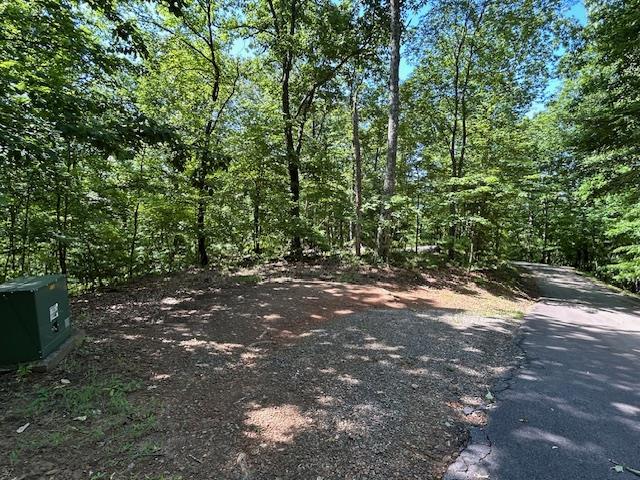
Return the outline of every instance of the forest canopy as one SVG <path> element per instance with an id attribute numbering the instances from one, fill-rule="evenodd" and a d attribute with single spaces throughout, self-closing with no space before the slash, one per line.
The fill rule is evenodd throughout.
<path id="1" fill-rule="evenodd" d="M 366 261 L 387 261 L 399 252 L 427 250 L 446 262 L 471 268 L 493 266 L 505 260 L 524 260 L 576 266 L 635 291 L 640 290 L 640 1 L 587 0 L 584 23 L 569 14 L 574 4 L 559 0 L 230 0 L 0 0 L 0 280 L 27 274 L 64 273 L 78 285 L 89 287 L 190 267 L 310 255 L 364 256 Z"/>

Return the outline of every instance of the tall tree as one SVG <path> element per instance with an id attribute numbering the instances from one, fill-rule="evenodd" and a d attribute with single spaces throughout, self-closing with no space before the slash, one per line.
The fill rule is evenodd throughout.
<path id="1" fill-rule="evenodd" d="M 300 205 L 301 184 L 300 180 L 301 158 L 305 137 L 305 129 L 315 102 L 324 87 L 328 85 L 351 59 L 359 54 L 370 45 L 376 26 L 375 18 L 362 14 L 354 19 L 349 5 L 325 0 L 310 3 L 299 0 L 262 0 L 246 4 L 247 23 L 239 25 L 263 47 L 267 50 L 278 65 L 279 86 L 286 162 L 289 176 L 291 229 L 290 256 L 298 259 L 302 253 L 302 231 Z"/>
<path id="2" fill-rule="evenodd" d="M 399 72 L 402 24 L 401 11 L 401 0 L 390 0 L 389 6 L 390 26 L 390 42 L 389 102 L 386 163 L 384 178 L 381 211 L 377 237 L 377 246 L 379 256 L 384 259 L 388 259 L 391 240 L 391 197 L 395 194 L 397 149 L 398 145 L 398 129 L 400 105 L 399 88 Z"/>
<path id="3" fill-rule="evenodd" d="M 355 215 L 354 224 L 354 244 L 356 256 L 361 256 L 362 232 L 362 150 L 360 138 L 359 94 L 360 85 L 355 68 L 351 84 L 351 112 L 352 134 L 353 156 L 354 161 L 353 170 L 354 200 L 354 211 Z"/>
<path id="4" fill-rule="evenodd" d="M 447 212 L 446 248 L 449 261 L 461 256 L 462 247 L 467 250 L 467 260 L 473 259 L 488 221 L 490 204 L 479 194 L 485 189 L 499 186 L 493 180 L 500 170 L 490 171 L 509 157 L 497 158 L 496 152 L 504 137 L 493 139 L 504 128 L 512 130 L 544 85 L 557 41 L 555 34 L 558 27 L 561 2 L 552 0 L 505 2 L 488 2 L 484 0 L 468 0 L 456 2 L 443 1 L 432 2 L 421 23 L 414 47 L 422 53 L 420 63 L 406 86 L 413 105 L 424 110 L 423 123 L 430 125 L 418 147 L 429 146 L 429 155 L 438 162 L 432 166 L 431 179 L 440 178 L 437 185 L 445 200 Z M 447 172 L 441 168 L 446 154 Z"/>
<path id="5" fill-rule="evenodd" d="M 588 201 L 589 209 L 602 223 L 602 232 L 608 248 L 604 257 L 592 255 L 585 259 L 583 254 L 581 259 L 586 265 L 636 291 L 640 291 L 640 179 L 640 103 L 637 98 L 640 87 L 640 47 L 637 40 L 640 35 L 640 9 L 637 1 L 599 0 L 588 2 L 590 20 L 584 32 L 582 49 L 578 51 L 568 74 L 578 80 L 568 83 L 565 94 L 569 99 L 565 121 L 571 134 L 567 140 L 567 151 L 574 156 L 581 177 L 580 192 L 582 199 Z"/>
<path id="6" fill-rule="evenodd" d="M 210 188 L 207 179 L 216 169 L 224 167 L 228 161 L 219 148 L 219 140 L 216 136 L 221 125 L 221 120 L 236 91 L 236 86 L 240 75 L 239 66 L 232 67 L 230 60 L 224 63 L 219 28 L 219 6 L 212 0 L 201 0 L 190 6 L 180 4 L 179 7 L 174 7 L 171 14 L 160 5 L 158 10 L 152 9 L 141 15 L 141 20 L 170 35 L 169 42 L 173 48 L 184 48 L 187 54 L 183 58 L 185 64 L 173 66 L 184 73 L 195 69 L 202 77 L 204 87 L 208 90 L 206 99 L 198 99 L 199 104 L 197 110 L 202 117 L 196 121 L 200 124 L 201 135 L 194 140 L 193 153 L 198 158 L 198 165 L 193 174 L 193 181 L 198 193 L 196 215 L 196 236 L 199 265 L 206 266 L 209 262 L 209 256 L 207 252 L 206 213 Z M 229 85 L 221 99 L 220 95 L 223 81 Z M 224 75 L 223 66 L 232 71 Z"/>

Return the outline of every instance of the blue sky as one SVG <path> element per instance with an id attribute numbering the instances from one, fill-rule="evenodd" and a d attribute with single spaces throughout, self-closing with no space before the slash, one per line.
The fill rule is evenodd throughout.
<path id="1" fill-rule="evenodd" d="M 565 13 L 566 16 L 570 18 L 574 18 L 579 21 L 582 25 L 586 25 L 587 13 L 583 0 L 577 0 Z M 414 67 L 408 60 L 406 54 L 401 58 L 400 71 L 400 76 L 401 80 L 405 79 L 410 75 L 414 68 Z M 561 82 L 557 79 L 551 79 L 547 87 L 548 93 L 552 93 L 560 87 Z M 419 13 L 413 17 L 409 18 L 409 24 L 415 26 L 419 20 Z"/>
<path id="2" fill-rule="evenodd" d="M 546 99 L 550 98 L 562 88 L 562 80 L 554 77 L 550 79 L 545 89 L 543 96 L 544 97 L 533 103 L 527 115 L 531 117 L 545 108 Z M 585 26 L 587 19 L 587 12 L 583 0 L 578 0 L 571 8 L 566 11 L 566 16 L 570 18 L 575 18 L 581 25 Z"/>

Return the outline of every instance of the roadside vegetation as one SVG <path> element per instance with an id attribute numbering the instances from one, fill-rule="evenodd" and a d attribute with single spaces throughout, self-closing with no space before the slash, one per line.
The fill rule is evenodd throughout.
<path id="1" fill-rule="evenodd" d="M 637 291 L 640 261 L 637 116 L 639 10 L 635 2 L 587 1 L 586 18 L 569 13 L 584 6 L 553 0 L 487 2 L 483 0 L 412 2 L 264 0 L 193 0 L 140 2 L 135 0 L 0 1 L 0 279 L 27 274 L 65 272 L 78 290 L 199 266 L 241 265 L 285 257 L 295 260 L 304 255 L 364 255 L 368 262 L 388 261 L 397 251 L 425 247 L 440 250 L 449 264 L 472 268 L 491 267 L 508 258 L 573 265 Z"/>

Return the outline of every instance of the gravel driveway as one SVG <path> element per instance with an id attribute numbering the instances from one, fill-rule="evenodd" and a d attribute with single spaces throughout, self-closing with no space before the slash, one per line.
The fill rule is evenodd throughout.
<path id="1" fill-rule="evenodd" d="M 457 409 L 467 400 L 467 411 L 480 404 L 487 387 L 514 355 L 514 347 L 511 341 L 514 322 L 477 318 L 440 311 L 428 312 L 377 310 L 349 316 L 310 332 L 306 341 L 272 353 L 258 368 L 242 403 L 245 410 L 244 434 L 251 441 L 245 443 L 246 458 L 252 478 L 313 478 L 422 479 L 439 477 L 450 456 L 466 438 L 466 422 L 473 421 Z"/>
<path id="2" fill-rule="evenodd" d="M 422 276 L 422 284 L 408 284 L 381 271 L 379 279 L 364 278 L 358 283 L 283 275 L 278 271 L 262 280 L 252 277 L 214 277 L 211 272 L 197 272 L 139 282 L 116 291 L 93 293 L 74 298 L 74 316 L 87 333 L 87 341 L 48 375 L 0 376 L 0 452 L 0 479 L 50 479 L 114 478 L 124 480 L 297 479 L 438 479 L 468 439 L 468 427 L 484 423 L 487 388 L 505 372 L 517 353 L 513 340 L 520 312 L 530 308 L 530 297 L 521 289 L 483 274 L 465 272 L 458 277 L 447 271 Z M 30 427 L 21 434 L 15 430 L 29 421 Z"/>

